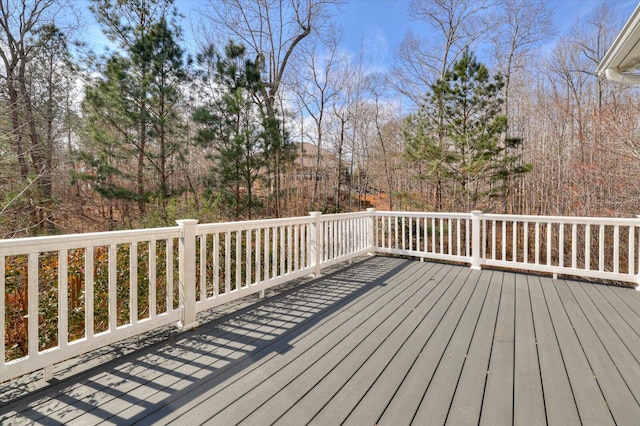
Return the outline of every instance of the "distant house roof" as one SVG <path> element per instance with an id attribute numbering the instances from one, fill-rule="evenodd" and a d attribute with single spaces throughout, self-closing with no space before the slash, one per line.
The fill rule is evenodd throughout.
<path id="1" fill-rule="evenodd" d="M 312 143 L 304 142 L 293 142 L 296 146 L 296 151 L 297 153 L 295 162 L 299 165 L 308 167 L 312 167 L 315 163 L 315 159 L 318 154 L 318 147 Z M 335 168 L 338 162 L 337 156 L 334 152 L 320 147 L 320 167 Z"/>
<path id="2" fill-rule="evenodd" d="M 640 84 L 640 5 L 638 5 L 625 25 L 600 63 L 597 69 L 597 75 L 605 75 L 607 79 L 613 81 L 625 84 Z"/>

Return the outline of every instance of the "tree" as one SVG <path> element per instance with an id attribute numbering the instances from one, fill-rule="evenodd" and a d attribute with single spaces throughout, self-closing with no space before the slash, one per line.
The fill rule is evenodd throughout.
<path id="1" fill-rule="evenodd" d="M 306 38 L 314 33 L 318 34 L 328 20 L 328 6 L 339 2 L 335 0 L 209 0 L 210 12 L 203 13 L 215 24 L 219 39 L 235 39 L 247 48 L 247 56 L 255 58 L 255 63 L 259 66 L 264 84 L 260 90 L 267 117 L 272 124 L 281 123 L 281 115 L 284 111 L 278 108 L 283 86 L 290 63 L 295 57 L 294 53 Z M 274 127 L 270 133 L 272 137 L 266 141 L 265 149 L 269 161 L 267 165 L 269 181 L 268 186 L 273 188 L 275 214 L 280 215 L 280 178 L 284 167 L 293 157 L 292 146 L 283 135 L 278 135 Z"/>
<path id="2" fill-rule="evenodd" d="M 311 138 L 316 148 L 314 169 L 312 178 L 313 184 L 310 204 L 311 210 L 315 209 L 318 198 L 318 187 L 320 179 L 319 175 L 322 152 L 325 147 L 325 132 L 327 131 L 328 109 L 331 102 L 341 92 L 340 81 L 345 77 L 337 78 L 337 68 L 343 59 L 338 52 L 338 39 L 331 37 L 325 51 L 321 49 L 321 45 L 317 39 L 301 52 L 301 58 L 296 65 L 296 92 L 303 109 L 303 113 L 309 117 L 313 123 L 313 133 Z"/>
<path id="3" fill-rule="evenodd" d="M 501 93 L 504 84 L 500 73 L 492 78 L 486 67 L 477 61 L 472 53 L 467 50 L 446 75 L 431 86 L 432 93 L 418 115 L 410 118 L 409 123 L 415 130 L 408 130 L 407 154 L 414 159 L 423 161 L 428 172 L 425 176 L 441 188 L 436 198 L 438 208 L 443 206 L 440 198 L 444 189 L 443 181 L 448 181 L 446 190 L 457 201 L 457 205 L 451 207 L 469 210 L 479 207 L 485 197 L 495 197 L 503 194 L 504 189 L 500 183 L 507 175 L 526 172 L 530 166 L 516 166 L 514 156 L 503 157 L 500 138 L 507 125 L 507 118 L 501 114 L 503 99 Z M 519 139 L 508 142 L 512 144 L 521 143 Z"/>
<path id="4" fill-rule="evenodd" d="M 510 143 L 511 147 L 507 146 L 507 138 L 514 140 L 522 135 L 522 128 L 514 127 L 510 124 L 520 122 L 520 118 L 513 113 L 515 104 L 520 100 L 512 92 L 512 84 L 522 84 L 522 73 L 527 70 L 529 64 L 538 62 L 539 53 L 535 50 L 542 42 L 549 39 L 554 33 L 551 12 L 544 3 L 527 0 L 501 0 L 498 5 L 498 11 L 495 17 L 498 27 L 491 34 L 490 41 L 492 45 L 497 68 L 504 77 L 503 93 L 504 97 L 502 114 L 508 119 L 508 125 L 503 135 L 502 142 L 504 156 L 516 155 L 521 158 L 522 151 L 513 152 L 513 148 L 523 148 L 522 143 Z M 507 179 L 503 184 L 507 193 L 503 200 L 505 204 L 502 208 L 508 213 L 512 213 L 516 204 L 514 189 L 517 183 Z"/>
<path id="5" fill-rule="evenodd" d="M 0 58 L 2 69 L 0 76 L 1 94 L 6 110 L 6 118 L 3 122 L 4 132 L 11 148 L 10 157 L 13 170 L 6 174 L 12 182 L 8 189 L 9 196 L 19 193 L 20 197 L 12 199 L 11 204 L 17 209 L 15 217 L 21 219 L 15 225 L 31 232 L 35 229 L 42 231 L 51 231 L 54 225 L 54 187 L 53 178 L 57 120 L 61 113 L 58 108 L 60 94 L 68 90 L 57 77 L 71 71 L 69 51 L 65 34 L 53 24 L 53 18 L 61 7 L 55 0 L 22 1 L 4 0 L 0 3 Z"/>
<path id="6" fill-rule="evenodd" d="M 431 31 L 423 35 L 409 31 L 399 46 L 397 53 L 397 62 L 392 70 L 390 82 L 398 92 L 405 96 L 417 105 L 421 104 L 421 99 L 435 81 L 444 77 L 444 73 L 456 62 L 463 52 L 481 39 L 493 25 L 484 16 L 491 5 L 488 0 L 411 0 L 409 7 L 410 14 L 413 19 L 425 22 Z"/>
<path id="7" fill-rule="evenodd" d="M 170 178 L 183 158 L 185 144 L 179 133 L 183 126 L 179 108 L 182 100 L 181 89 L 187 78 L 182 49 L 178 44 L 180 29 L 175 22 L 176 13 L 171 0 L 94 0 L 91 7 L 104 32 L 120 49 L 106 57 L 99 68 L 102 76 L 87 84 L 84 107 L 87 118 L 89 140 L 83 157 L 93 170 L 82 177 L 94 179 L 96 190 L 104 197 L 137 202 L 139 213 L 144 213 L 148 202 L 158 199 L 161 217 L 165 217 L 166 202 L 183 188 L 170 185 Z M 135 165 L 129 164 L 128 157 L 135 157 Z"/>
<path id="8" fill-rule="evenodd" d="M 267 141 L 272 137 L 269 133 L 274 127 L 265 112 L 260 107 L 263 82 L 260 77 L 260 70 L 257 63 L 246 58 L 245 48 L 231 41 L 226 47 L 224 56 L 217 55 L 211 47 L 198 57 L 201 63 L 214 60 L 214 65 L 205 68 L 213 70 L 212 75 L 204 75 L 205 79 L 211 79 L 215 91 L 214 98 L 207 106 L 198 108 L 194 111 L 193 118 L 195 122 L 201 125 L 196 137 L 198 144 L 211 149 L 209 157 L 213 162 L 209 175 L 209 195 L 222 201 L 221 205 L 230 209 L 235 220 L 245 216 L 251 218 L 260 204 L 255 192 L 255 185 L 262 169 L 267 163 Z"/>

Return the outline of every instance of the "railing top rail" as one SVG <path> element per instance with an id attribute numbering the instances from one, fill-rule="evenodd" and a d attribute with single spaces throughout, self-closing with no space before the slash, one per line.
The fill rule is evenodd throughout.
<path id="1" fill-rule="evenodd" d="M 548 216 L 526 215 L 517 215 L 495 214 L 486 213 L 482 215 L 482 219 L 487 220 L 507 221 L 528 222 L 555 223 L 573 223 L 577 224 L 606 225 L 620 225 L 627 226 L 640 225 L 640 221 L 636 218 L 623 218 L 601 217 L 560 216 Z"/>
<path id="2" fill-rule="evenodd" d="M 380 216 L 393 216 L 416 217 L 441 218 L 464 219 L 470 219 L 473 215 L 470 213 L 462 213 L 440 212 L 407 212 L 385 211 L 375 211 L 373 215 Z"/>
<path id="3" fill-rule="evenodd" d="M 363 217 L 367 217 L 371 215 L 371 212 L 365 211 L 360 212 L 341 213 L 331 214 L 324 214 L 320 216 L 320 220 L 338 220 L 343 219 Z"/>
<path id="4" fill-rule="evenodd" d="M 310 216 L 303 216 L 299 217 L 287 218 L 265 219 L 246 221 L 223 222 L 217 223 L 197 224 L 196 234 L 200 235 L 213 232 L 232 231 L 255 229 L 259 229 L 271 226 L 282 226 L 306 223 L 310 223 L 314 221 L 314 218 Z"/>
<path id="5" fill-rule="evenodd" d="M 31 237 L 0 240 L 0 254 L 5 255 L 25 254 L 32 252 L 43 252 L 74 248 L 92 247 L 104 245 L 145 241 L 157 239 L 166 239 L 179 237 L 180 227 L 176 227 L 155 228 L 101 232 L 53 236 Z"/>

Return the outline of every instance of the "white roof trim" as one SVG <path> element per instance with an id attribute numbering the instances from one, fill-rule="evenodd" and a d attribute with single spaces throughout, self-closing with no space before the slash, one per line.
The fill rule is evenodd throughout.
<path id="1" fill-rule="evenodd" d="M 600 63 L 596 71 L 598 75 L 605 75 L 609 80 L 625 84 L 640 84 L 640 74 L 634 72 L 634 67 L 640 65 L 640 5 L 638 5 L 625 25 Z"/>

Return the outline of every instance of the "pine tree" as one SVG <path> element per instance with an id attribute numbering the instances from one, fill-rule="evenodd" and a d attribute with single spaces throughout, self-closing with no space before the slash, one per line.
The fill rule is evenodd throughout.
<path id="1" fill-rule="evenodd" d="M 506 176 L 529 171 L 530 165 L 518 166 L 518 157 L 502 155 L 505 147 L 500 138 L 507 126 L 507 118 L 501 114 L 503 78 L 499 73 L 492 78 L 487 68 L 476 60 L 475 56 L 467 50 L 446 74 L 431 86 L 431 94 L 419 112 L 408 119 L 405 134 L 407 145 L 405 154 L 407 158 L 422 165 L 426 171 L 421 177 L 430 181 L 436 187 L 436 206 L 442 207 L 441 198 L 444 193 L 456 201 L 450 208 L 469 210 L 486 206 L 488 197 L 499 197 L 504 195 Z M 522 139 L 508 139 L 505 143 L 510 147 L 522 143 Z"/>
<path id="2" fill-rule="evenodd" d="M 201 125 L 197 135 L 197 142 L 210 150 L 209 159 L 213 161 L 208 178 L 209 197 L 221 200 L 220 205 L 230 211 L 227 215 L 237 219 L 244 217 L 251 218 L 261 203 L 255 193 L 255 187 L 260 174 L 268 164 L 269 142 L 275 137 L 272 132 L 279 132 L 280 123 L 273 123 L 271 118 L 261 106 L 261 95 L 264 84 L 260 77 L 259 65 L 245 57 L 245 47 L 231 42 L 225 47 L 225 56 L 217 55 L 211 47 L 199 57 L 201 63 L 213 60 L 211 75 L 206 75 L 204 79 L 210 79 L 217 93 L 212 94 L 213 99 L 207 106 L 196 109 L 193 115 L 194 121 Z"/>
<path id="3" fill-rule="evenodd" d="M 184 128 L 178 109 L 181 105 L 181 88 L 187 79 L 182 49 L 179 45 L 180 29 L 173 20 L 176 15 L 171 0 L 93 0 L 91 8 L 106 35 L 121 49 L 104 58 L 99 70 L 102 75 L 85 86 L 86 94 L 83 107 L 87 125 L 85 147 L 81 156 L 89 167 L 89 171 L 79 177 L 92 180 L 97 193 L 107 198 L 136 202 L 140 213 L 144 213 L 149 201 L 157 200 L 161 218 L 164 218 L 167 201 L 182 190 L 169 179 L 183 158 L 185 143 L 178 131 Z"/>

